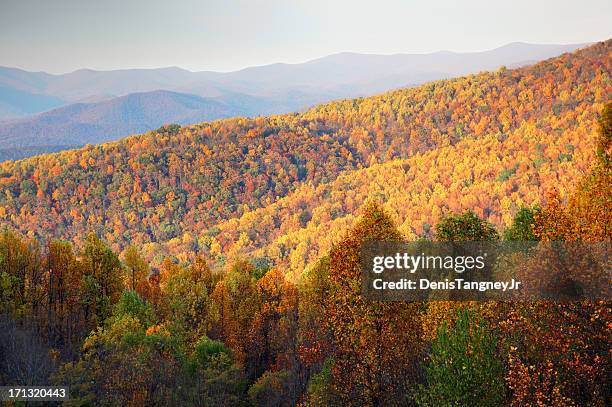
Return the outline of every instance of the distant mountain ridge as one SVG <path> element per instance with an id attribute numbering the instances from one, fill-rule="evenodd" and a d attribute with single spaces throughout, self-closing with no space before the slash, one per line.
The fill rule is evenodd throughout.
<path id="1" fill-rule="evenodd" d="M 60 75 L 0 67 L 0 160 L 14 157 L 17 149 L 25 151 L 39 151 L 42 146 L 76 146 L 113 140 L 135 133 L 141 133 L 171 122 L 185 124 L 235 116 L 256 116 L 299 111 L 311 106 L 336 99 L 367 96 L 394 89 L 486 70 L 497 70 L 500 66 L 517 67 L 581 48 L 586 44 L 555 45 L 538 45 L 522 43 L 513 43 L 488 51 L 464 53 L 445 51 L 426 54 L 401 54 L 387 55 L 340 53 L 297 64 L 279 63 L 224 73 L 207 71 L 193 72 L 176 67 L 153 69 L 131 69 L 108 71 L 84 69 Z M 126 98 L 132 94 L 139 94 L 134 99 Z M 12 151 L 8 155 L 1 151 Z"/>
<path id="2" fill-rule="evenodd" d="M 121 96 L 131 93 L 158 90 L 167 90 L 190 93 L 205 97 L 214 97 L 230 92 L 246 93 L 258 96 L 269 96 L 283 90 L 313 87 L 331 89 L 349 84 L 366 82 L 383 77 L 402 75 L 401 81 L 394 81 L 384 86 L 401 86 L 409 84 L 428 73 L 436 75 L 443 74 L 454 76 L 485 70 L 497 69 L 502 64 L 511 65 L 540 60 L 575 50 L 588 44 L 549 45 L 518 43 L 512 43 L 489 51 L 463 53 L 444 51 L 425 54 L 398 54 L 384 55 L 343 52 L 296 64 L 280 63 L 245 68 L 234 72 L 190 71 L 177 67 L 146 69 L 128 69 L 105 71 L 82 69 L 66 74 L 55 75 L 42 72 L 30 72 L 15 68 L 0 67 L 0 86 L 9 87 L 28 92 L 53 96 L 71 102 L 102 94 Z"/>
<path id="3" fill-rule="evenodd" d="M 151 92 L 135 93 L 95 103 L 76 103 L 40 114 L 31 119 L 8 121 L 0 129 L 0 143 L 14 147 L 26 147 L 38 145 L 54 145 L 77 146 L 90 143 L 98 143 L 112 140 L 122 135 L 137 133 L 143 129 L 154 129 L 168 122 L 183 124 L 188 124 L 202 119 L 207 120 L 242 115 L 247 111 L 231 107 L 220 101 L 198 96 L 161 90 Z"/>

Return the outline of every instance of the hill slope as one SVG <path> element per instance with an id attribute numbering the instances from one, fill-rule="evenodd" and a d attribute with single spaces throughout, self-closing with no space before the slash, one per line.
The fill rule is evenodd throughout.
<path id="1" fill-rule="evenodd" d="M 409 217 L 402 229 L 418 234 L 446 208 L 474 208 L 500 225 L 513 209 L 503 202 L 509 195 L 514 202 L 537 203 L 539 187 L 554 183 L 562 188 L 585 167 L 584 152 L 590 152 L 598 111 L 611 94 L 612 40 L 532 66 L 435 82 L 370 98 L 348 100 L 322 105 L 303 113 L 252 119 L 232 119 L 186 127 L 175 132 L 149 133 L 109 144 L 0 164 L 0 216 L 13 227 L 42 238 L 69 237 L 79 242 L 87 231 L 96 231 L 117 250 L 129 243 L 144 244 L 147 256 L 158 261 L 167 253 L 186 259 L 198 251 L 222 260 L 229 254 L 243 252 L 273 255 L 299 263 L 343 233 L 343 225 L 350 224 L 351 213 L 369 196 L 383 198 L 399 217 Z M 316 239 L 323 239 L 320 246 L 310 248 Z"/>
<path id="2" fill-rule="evenodd" d="M 18 120 L 7 123 L 0 127 L 0 145 L 6 148 L 57 145 L 81 146 L 88 143 L 97 143 L 111 141 L 127 134 L 140 133 L 167 123 L 187 124 L 192 122 L 241 115 L 245 113 L 243 110 L 235 109 L 220 101 L 202 98 L 198 96 L 166 91 L 154 91 L 145 93 L 136 93 L 121 97 L 94 103 L 79 103 L 56 109 L 38 115 L 31 119 Z"/>
<path id="3" fill-rule="evenodd" d="M 359 209 L 370 199 L 383 202 L 404 236 L 415 239 L 420 236 L 431 236 L 432 228 L 446 212 L 463 212 L 469 208 L 501 228 L 509 227 L 513 217 L 520 207 L 544 203 L 542 194 L 554 186 L 564 194 L 587 172 L 596 136 L 595 127 L 568 129 L 555 137 L 527 122 L 506 136 L 490 135 L 477 139 L 467 139 L 404 159 L 398 159 L 357 170 L 345 172 L 333 181 L 316 186 L 306 185 L 269 206 L 248 212 L 239 217 L 217 224 L 206 232 L 203 240 L 209 248 L 214 248 L 211 259 L 222 260 L 222 255 L 233 257 L 241 255 L 271 258 L 284 264 L 283 269 L 297 276 L 331 250 L 332 245 L 339 242 L 343 231 L 351 229 L 360 215 Z M 170 248 L 166 253 L 171 254 L 176 248 Z"/>
<path id="4" fill-rule="evenodd" d="M 27 92 L 16 89 L 10 87 L 0 86 L 0 119 L 10 119 L 37 113 L 43 111 L 49 110 L 63 105 L 65 102 L 57 97 Z"/>

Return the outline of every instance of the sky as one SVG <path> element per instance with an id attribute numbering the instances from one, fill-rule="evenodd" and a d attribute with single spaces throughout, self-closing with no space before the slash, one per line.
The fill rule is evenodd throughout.
<path id="1" fill-rule="evenodd" d="M 612 37 L 612 0 L 502 0 L 367 0 L 37 0 L 0 0 L 0 65 L 54 73 L 63 73 L 82 68 L 101 70 L 177 66 L 194 71 L 208 70 L 227 71 L 278 62 L 297 63 L 339 52 L 354 52 L 384 54 L 403 53 L 423 53 L 447 50 L 460 52 L 489 50 L 515 41 L 535 43 L 558 44 L 594 42 Z"/>

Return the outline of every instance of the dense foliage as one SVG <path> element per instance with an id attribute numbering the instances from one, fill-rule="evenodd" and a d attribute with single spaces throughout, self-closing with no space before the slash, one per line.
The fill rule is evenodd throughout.
<path id="1" fill-rule="evenodd" d="M 454 326 L 450 329 L 445 322 L 440 327 L 435 338 L 432 342 L 428 365 L 426 367 L 426 378 L 427 386 L 422 386 L 415 399 L 419 405 L 435 407 L 440 406 L 497 406 L 502 405 L 506 397 L 503 376 L 503 366 L 496 354 L 496 342 L 494 337 L 486 328 L 483 323 L 476 318 L 467 310 L 462 310 L 458 315 Z"/>
<path id="2" fill-rule="evenodd" d="M 612 209 L 610 41 L 527 68 L 441 82 L 367 99 L 332 103 L 301 114 L 249 120 L 237 119 L 185 128 L 168 128 L 117 143 L 2 164 L 0 215 L 7 227 L 0 234 L 0 384 L 69 384 L 72 404 L 242 406 L 565 405 L 608 406 L 610 399 L 610 347 L 612 311 L 608 302 L 554 303 L 368 302 L 361 294 L 360 252 L 363 241 L 423 238 L 439 240 L 562 240 L 611 241 Z M 418 131 L 428 128 L 431 138 Z M 571 140 L 572 148 L 560 149 Z"/>
<path id="3" fill-rule="evenodd" d="M 0 219 L 36 239 L 63 238 L 82 244 L 88 233 L 95 232 L 119 253 L 132 243 L 141 246 L 145 257 L 157 267 L 168 254 L 184 262 L 198 253 L 222 261 L 240 250 L 274 253 L 273 258 L 290 256 L 296 270 L 316 261 L 340 237 L 338 233 L 328 234 L 328 230 L 341 230 L 354 223 L 353 213 L 369 198 L 384 199 L 404 234 L 424 235 L 446 210 L 455 212 L 470 209 L 498 226 L 509 226 L 514 211 L 543 201 L 539 190 L 556 184 L 563 194 L 582 170 L 586 170 L 598 113 L 609 96 L 612 40 L 532 66 L 435 82 L 374 97 L 329 103 L 303 113 L 248 119 L 230 119 L 176 129 L 167 128 L 114 143 L 0 164 Z"/>

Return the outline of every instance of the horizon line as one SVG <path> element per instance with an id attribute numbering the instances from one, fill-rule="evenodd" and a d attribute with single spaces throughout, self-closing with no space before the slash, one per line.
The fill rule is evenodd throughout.
<path id="1" fill-rule="evenodd" d="M 300 62 L 275 62 L 257 65 L 251 65 L 237 69 L 224 71 L 222 70 L 193 70 L 175 65 L 151 67 L 130 67 L 110 69 L 100 69 L 84 67 L 61 73 L 54 73 L 42 70 L 32 70 L 16 66 L 0 65 L 0 68 L 13 69 L 35 74 L 45 74 L 53 76 L 61 76 L 68 75 L 84 71 L 95 72 L 103 72 L 140 71 L 171 70 L 169 69 L 179 70 L 191 73 L 207 73 L 226 74 L 235 73 L 250 69 L 279 65 L 299 65 L 314 62 L 323 59 L 344 54 L 368 56 L 384 56 L 388 57 L 397 56 L 428 56 L 442 53 L 463 55 L 484 53 L 498 50 L 513 45 L 544 46 L 586 46 L 601 42 L 607 41 L 607 39 L 587 42 L 555 43 L 536 43 L 521 41 L 514 41 L 492 48 L 474 51 L 463 51 L 441 50 L 417 53 L 405 52 L 383 53 L 378 53 L 347 51 L 340 51 L 305 60 Z"/>

